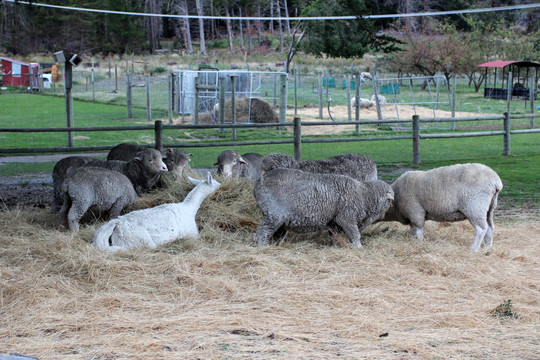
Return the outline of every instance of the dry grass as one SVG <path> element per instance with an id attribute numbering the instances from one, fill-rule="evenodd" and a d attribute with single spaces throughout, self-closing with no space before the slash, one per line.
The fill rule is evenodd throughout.
<path id="1" fill-rule="evenodd" d="M 197 219 L 202 228 L 200 240 L 180 240 L 155 250 L 140 250 L 115 254 L 105 253 L 90 246 L 91 237 L 102 222 L 86 222 L 78 236 L 56 230 L 56 220 L 45 210 L 13 210 L 0 213 L 0 353 L 17 352 L 45 359 L 245 359 L 437 359 L 540 359 L 540 224 L 537 218 L 497 218 L 494 248 L 487 254 L 469 255 L 468 250 L 474 232 L 467 222 L 448 224 L 428 223 L 423 241 L 409 239 L 407 227 L 394 223 L 382 223 L 370 227 L 363 235 L 364 248 L 359 250 L 330 246 L 326 233 L 290 237 L 289 241 L 260 249 L 251 245 L 253 234 L 260 219 L 248 182 L 223 181 L 223 186 L 204 202 Z M 152 194 L 137 205 L 142 207 L 182 198 L 191 186 L 180 184 L 159 193 Z M 509 300 L 517 317 L 494 316 L 494 310 Z"/>

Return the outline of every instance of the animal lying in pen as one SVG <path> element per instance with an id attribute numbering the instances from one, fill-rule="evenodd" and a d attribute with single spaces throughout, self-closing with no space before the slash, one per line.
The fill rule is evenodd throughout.
<path id="1" fill-rule="evenodd" d="M 132 248 L 145 247 L 153 248 L 177 239 L 189 237 L 197 237 L 199 233 L 195 217 L 204 199 L 220 187 L 220 183 L 213 179 L 209 171 L 206 180 L 198 180 L 188 177 L 188 180 L 196 186 L 187 195 L 183 202 L 165 204 L 152 208 L 134 211 L 110 221 L 99 228 L 95 234 L 92 242 L 94 246 L 102 249 L 114 251 Z"/>
<path id="2" fill-rule="evenodd" d="M 82 167 L 69 169 L 65 180 L 62 184 L 63 200 L 63 204 L 59 214 L 61 225 L 73 231 L 78 232 L 80 227 L 79 222 L 83 215 L 91 208 L 97 211 L 108 211 L 110 219 L 118 216 L 124 208 L 132 204 L 137 197 L 136 193 L 130 180 L 124 175 L 119 172 L 99 167 Z"/>
<path id="3" fill-rule="evenodd" d="M 343 232 L 355 247 L 362 247 L 360 240 L 361 234 L 365 227 L 382 218 L 391 205 L 394 193 L 389 184 L 379 180 L 362 182 L 343 175 L 310 173 L 295 169 L 278 168 L 262 174 L 255 184 L 254 193 L 256 201 L 263 215 L 262 221 L 255 235 L 255 241 L 257 245 L 268 245 L 271 238 L 281 238 L 285 236 L 287 230 L 303 233 L 328 228 L 336 232 Z"/>
<path id="4" fill-rule="evenodd" d="M 497 204 L 498 195 L 503 187 L 501 180 L 495 171 L 482 164 L 473 163 L 471 164 L 460 164 L 437 168 L 426 171 L 410 171 L 400 176 L 392 185 L 395 195 L 393 207 L 389 209 L 385 216 L 383 221 L 398 221 L 404 224 L 410 224 L 412 235 L 423 239 L 423 228 L 426 220 L 430 220 L 442 222 L 454 222 L 468 219 L 477 232 L 470 247 L 471 252 L 477 252 L 482 244 L 487 250 L 492 244 L 494 230 L 493 213 Z"/>

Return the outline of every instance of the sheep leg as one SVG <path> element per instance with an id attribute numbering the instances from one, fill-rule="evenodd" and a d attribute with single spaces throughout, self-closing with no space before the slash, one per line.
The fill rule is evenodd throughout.
<path id="1" fill-rule="evenodd" d="M 349 222 L 344 219 L 336 219 L 336 224 L 339 225 L 345 234 L 349 239 L 354 247 L 358 248 L 362 248 L 362 245 L 360 241 L 361 235 L 357 225 L 353 222 Z"/>
<path id="2" fill-rule="evenodd" d="M 260 224 L 254 237 L 257 246 L 264 246 L 269 245 L 270 239 L 273 235 L 282 225 L 281 223 L 276 223 L 265 217 Z"/>
<path id="3" fill-rule="evenodd" d="M 472 244 L 471 245 L 470 249 L 471 253 L 474 253 L 478 251 L 488 231 L 488 227 L 486 222 L 480 223 L 476 223 L 476 224 L 471 221 L 472 225 L 476 228 L 476 233 Z"/>
<path id="4" fill-rule="evenodd" d="M 488 221 L 488 228 L 485 235 L 483 242 L 485 250 L 492 246 L 493 237 L 494 231 L 494 224 L 492 216 L 492 211 L 488 216 L 487 223 Z"/>
<path id="5" fill-rule="evenodd" d="M 59 213 L 59 217 L 60 225 L 65 228 L 67 229 L 68 227 L 68 212 L 72 204 L 72 201 L 70 197 L 65 192 L 64 196 L 64 200 L 62 204 L 62 206 Z"/>
<path id="6" fill-rule="evenodd" d="M 274 241 L 280 241 L 285 240 L 287 232 L 286 228 L 282 226 L 275 231 L 272 237 Z"/>
<path id="7" fill-rule="evenodd" d="M 112 219 L 113 219 L 119 216 L 120 215 L 123 208 L 124 200 L 122 199 L 117 199 L 113 204 L 110 209 L 109 212 L 109 218 Z"/>
<path id="8" fill-rule="evenodd" d="M 487 216 L 488 229 L 484 238 L 483 245 L 484 243 L 484 248 L 487 249 L 492 246 L 493 237 L 494 231 L 494 226 L 493 215 L 494 209 L 497 203 L 497 195 L 495 195 L 492 201 L 492 205 L 491 205 L 489 210 Z"/>
<path id="9" fill-rule="evenodd" d="M 411 224 L 410 229 L 411 236 L 415 237 L 421 240 L 423 240 L 423 226 L 419 226 L 417 225 Z"/>
<path id="10" fill-rule="evenodd" d="M 74 201 L 68 213 L 68 214 L 67 218 L 69 227 L 71 231 L 78 232 L 80 228 L 79 222 L 82 217 L 88 209 L 89 207 L 90 206 L 85 203 L 81 203 L 81 202 Z"/>

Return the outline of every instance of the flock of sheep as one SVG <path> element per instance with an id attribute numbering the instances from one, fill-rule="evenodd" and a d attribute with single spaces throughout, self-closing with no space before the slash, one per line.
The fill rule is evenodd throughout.
<path id="1" fill-rule="evenodd" d="M 339 235 L 344 235 L 353 246 L 360 248 L 362 231 L 369 225 L 379 221 L 396 221 L 410 225 L 412 235 L 422 238 L 425 220 L 454 222 L 468 219 L 476 231 L 470 250 L 475 253 L 483 244 L 486 249 L 492 245 L 494 228 L 493 214 L 502 185 L 500 178 L 493 170 L 482 164 L 461 164 L 437 168 L 427 171 L 410 171 L 403 174 L 391 185 L 378 179 L 376 164 L 368 157 L 358 154 L 345 154 L 315 161 L 298 161 L 286 154 L 274 153 L 265 156 L 255 153 L 239 154 L 233 150 L 225 150 L 219 155 L 216 164 L 218 174 L 225 177 L 246 177 L 253 183 L 253 193 L 263 218 L 254 236 L 255 244 L 261 246 L 285 237 L 287 231 L 306 232 L 328 229 L 335 243 Z M 163 153 L 134 144 L 122 143 L 111 150 L 106 161 L 78 156 L 67 157 L 59 161 L 53 169 L 54 200 L 51 210 L 60 212 L 60 224 L 73 231 L 78 231 L 80 218 L 91 208 L 101 211 L 108 211 L 111 219 L 95 233 L 93 244 L 101 249 L 114 250 L 142 247 L 154 247 L 181 238 L 199 236 L 195 216 L 204 199 L 221 186 L 209 173 L 205 180 L 187 179 L 195 186 L 181 203 L 166 204 L 147 209 L 135 211 L 119 216 L 122 210 L 153 187 L 160 186 L 160 173 L 168 170 L 175 179 L 181 179 L 192 155 L 183 151 L 170 149 Z"/>

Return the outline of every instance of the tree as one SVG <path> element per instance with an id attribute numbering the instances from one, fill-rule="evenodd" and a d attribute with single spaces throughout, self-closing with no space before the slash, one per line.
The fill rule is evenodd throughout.
<path id="1" fill-rule="evenodd" d="M 192 44 L 190 26 L 189 19 L 183 17 L 180 21 L 180 31 L 182 34 L 184 42 L 184 45 L 189 53 L 193 53 L 193 49 Z M 176 10 L 179 15 L 187 15 L 189 14 L 187 2 L 188 1 L 184 0 L 179 2 L 176 6 Z"/>
<path id="2" fill-rule="evenodd" d="M 327 56 L 338 58 L 360 58 L 369 51 L 382 51 L 386 53 L 397 50 L 398 39 L 380 33 L 375 28 L 373 21 L 360 17 L 369 13 L 363 0 L 315 0 L 302 10 L 301 16 L 312 17 L 323 15 L 328 16 L 344 16 L 353 14 L 358 18 L 351 20 L 313 21 L 307 21 L 302 24 L 297 24 L 290 41 L 285 68 L 288 72 L 289 64 L 300 46 L 303 51 L 319 57 Z M 300 34 L 298 40 L 294 35 L 298 33 Z"/>
<path id="3" fill-rule="evenodd" d="M 199 18 L 199 26 L 200 46 L 200 50 L 202 54 L 206 54 L 205 38 L 204 25 L 204 20 L 201 18 Z M 202 0 L 195 0 L 197 9 L 198 16 L 203 16 L 204 14 Z"/>
<path id="4" fill-rule="evenodd" d="M 153 52 L 159 48 L 160 38 L 160 23 L 159 18 L 152 16 L 147 18 L 147 35 L 150 48 L 151 52 Z M 160 13 L 160 0 L 145 0 L 145 12 L 153 14 Z"/>

